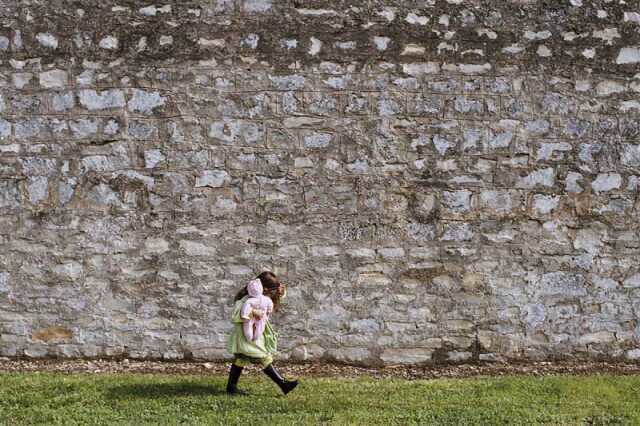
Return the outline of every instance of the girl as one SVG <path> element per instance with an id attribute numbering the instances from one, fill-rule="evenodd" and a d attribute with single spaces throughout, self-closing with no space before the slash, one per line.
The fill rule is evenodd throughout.
<path id="1" fill-rule="evenodd" d="M 249 318 L 261 318 L 267 314 L 260 309 L 252 309 L 247 317 L 242 318 L 242 308 L 249 296 L 246 286 L 235 295 L 235 305 L 232 317 L 234 328 L 229 340 L 228 349 L 234 356 L 230 371 L 226 390 L 228 394 L 234 395 L 239 394 L 245 395 L 248 393 L 238 389 L 237 384 L 243 368 L 253 363 L 260 364 L 263 368 L 263 372 L 278 385 L 285 395 L 298 386 L 298 381 L 289 381 L 284 379 L 275 369 L 272 364 L 272 354 L 276 353 L 277 341 L 277 335 L 267 320 L 263 334 L 256 341 L 249 341 L 245 336 L 243 329 L 243 323 Z M 274 312 L 278 310 L 280 299 L 284 297 L 286 293 L 285 285 L 279 282 L 275 275 L 268 270 L 258 275 L 257 279 L 261 282 L 264 294 L 272 300 Z"/>

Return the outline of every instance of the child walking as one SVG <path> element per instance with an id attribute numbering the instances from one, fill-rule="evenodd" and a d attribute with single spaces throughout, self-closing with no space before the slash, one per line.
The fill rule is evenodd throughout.
<path id="1" fill-rule="evenodd" d="M 234 326 L 228 345 L 228 349 L 234 356 L 230 371 L 226 390 L 229 395 L 247 395 L 246 391 L 238 389 L 237 384 L 243 368 L 251 364 L 258 364 L 262 366 L 263 372 L 277 384 L 285 395 L 294 389 L 298 384 L 298 380 L 290 381 L 283 378 L 272 365 L 273 359 L 272 355 L 277 351 L 277 334 L 271 327 L 268 318 L 271 310 L 268 302 L 260 297 L 260 292 L 270 300 L 273 312 L 278 309 L 280 299 L 284 297 L 286 292 L 285 285 L 281 283 L 273 273 L 268 270 L 258 275 L 257 279 L 252 281 L 235 295 L 235 304 L 232 319 Z"/>

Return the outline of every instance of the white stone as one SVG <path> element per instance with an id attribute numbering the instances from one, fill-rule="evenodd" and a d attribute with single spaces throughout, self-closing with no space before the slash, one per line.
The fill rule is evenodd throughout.
<path id="1" fill-rule="evenodd" d="M 20 206 L 21 195 L 16 184 L 7 180 L 0 180 L 0 207 L 5 207 L 14 208 Z"/>
<path id="2" fill-rule="evenodd" d="M 580 173 L 574 172 L 569 172 L 567 175 L 565 188 L 567 192 L 576 193 L 581 193 L 584 189 L 577 183 L 584 178 Z"/>
<path id="3" fill-rule="evenodd" d="M 195 187 L 207 187 L 216 188 L 221 187 L 231 182 L 231 178 L 227 172 L 223 170 L 208 170 L 204 171 L 202 176 L 196 179 Z"/>
<path id="4" fill-rule="evenodd" d="M 385 19 L 389 22 L 391 22 L 395 19 L 396 15 L 394 9 L 390 8 L 386 8 L 381 11 L 377 12 L 377 14 Z"/>
<path id="5" fill-rule="evenodd" d="M 8 145 L 0 145 L 0 153 L 19 153 L 20 149 L 20 145 L 16 144 L 10 144 Z M 0 130 L 0 139 L 2 139 L 2 133 Z"/>
<path id="6" fill-rule="evenodd" d="M 56 37 L 49 33 L 38 33 L 36 36 L 36 40 L 43 46 L 49 48 L 56 49 L 58 46 L 58 41 Z"/>
<path id="7" fill-rule="evenodd" d="M 375 45 L 377 50 L 382 51 L 387 49 L 388 45 L 391 40 L 389 37 L 375 36 L 373 39 Z"/>
<path id="8" fill-rule="evenodd" d="M 469 211 L 471 206 L 471 198 L 472 192 L 467 190 L 459 190 L 457 191 L 443 191 L 442 195 L 443 199 L 442 201 L 443 205 L 454 212 L 461 213 Z"/>
<path id="9" fill-rule="evenodd" d="M 616 173 L 603 173 L 598 175 L 591 185 L 594 191 L 599 192 L 604 192 L 620 188 L 622 183 L 622 178 L 620 174 Z"/>
<path id="10" fill-rule="evenodd" d="M 9 292 L 9 284 L 10 274 L 11 273 L 2 271 L 1 273 L 0 271 L 0 293 L 5 293 Z"/>
<path id="11" fill-rule="evenodd" d="M 322 42 L 318 39 L 312 36 L 310 40 L 311 44 L 308 53 L 313 56 L 317 55 L 320 51 L 322 46 Z"/>
<path id="12" fill-rule="evenodd" d="M 541 194 L 536 194 L 533 199 L 533 207 L 537 214 L 546 215 L 557 209 L 560 199 L 558 196 L 549 195 Z"/>
<path id="13" fill-rule="evenodd" d="M 540 45 L 537 50 L 537 55 L 541 57 L 548 57 L 552 56 L 552 52 L 551 51 L 548 47 L 544 45 Z"/>
<path id="14" fill-rule="evenodd" d="M 401 55 L 408 56 L 421 56 L 425 54 L 425 47 L 414 44 L 409 44 L 404 47 L 404 49 L 401 53 Z"/>
<path id="15" fill-rule="evenodd" d="M 247 12 L 263 13 L 269 11 L 272 7 L 272 0 L 244 0 L 244 7 Z"/>
<path id="16" fill-rule="evenodd" d="M 314 164 L 313 160 L 307 157 L 296 157 L 294 160 L 294 167 L 297 168 L 310 168 L 314 167 Z"/>
<path id="17" fill-rule="evenodd" d="M 515 54 L 520 53 L 525 50 L 525 48 L 517 44 L 510 44 L 512 45 L 506 47 L 502 49 L 502 52 L 509 54 Z"/>
<path id="18" fill-rule="evenodd" d="M 627 64 L 636 63 L 640 62 L 640 47 L 623 47 L 620 51 L 616 60 L 616 64 Z"/>
<path id="19" fill-rule="evenodd" d="M 293 75 L 269 75 L 269 79 L 273 84 L 277 88 L 281 90 L 298 90 L 304 88 L 306 80 L 304 76 L 295 74 Z"/>
<path id="20" fill-rule="evenodd" d="M 463 63 L 458 65 L 460 72 L 464 74 L 483 74 L 491 70 L 493 66 L 489 63 L 479 64 L 465 64 Z"/>
<path id="21" fill-rule="evenodd" d="M 11 135 L 11 131 L 12 125 L 11 123 L 1 118 L 0 119 L 0 140 L 2 140 L 6 139 Z"/>
<path id="22" fill-rule="evenodd" d="M 640 288 L 640 273 L 636 273 L 638 274 L 633 275 L 626 279 L 622 282 L 623 287 L 632 288 Z"/>
<path id="23" fill-rule="evenodd" d="M 640 101 L 632 100 L 630 101 L 624 101 L 620 103 L 619 110 L 623 112 L 628 112 L 633 110 L 637 110 L 640 111 Z"/>
<path id="24" fill-rule="evenodd" d="M 410 364 L 408 365 L 423 363 L 427 362 L 431 360 L 433 351 L 423 348 L 404 348 L 400 349 L 385 349 L 380 356 L 380 359 L 387 364 Z"/>
<path id="25" fill-rule="evenodd" d="M 343 347 L 335 349 L 331 349 L 327 352 L 329 357 L 334 358 L 338 361 L 347 362 L 360 362 L 368 360 L 371 356 L 369 349 L 357 347 Z"/>
<path id="26" fill-rule="evenodd" d="M 96 110 L 113 108 L 124 107 L 125 105 L 125 99 L 123 91 L 118 89 L 112 89 L 97 93 L 96 90 L 87 89 L 78 91 L 80 104 L 90 110 Z"/>
<path id="27" fill-rule="evenodd" d="M 618 283 L 614 280 L 609 278 L 598 276 L 592 276 L 592 281 L 595 286 L 602 289 L 606 289 L 610 290 L 615 289 L 618 287 Z"/>
<path id="28" fill-rule="evenodd" d="M 352 258 L 357 259 L 373 259 L 376 257 L 376 253 L 373 249 L 365 248 L 356 248 L 354 249 L 349 249 L 346 251 L 348 255 Z"/>
<path id="29" fill-rule="evenodd" d="M 99 43 L 99 47 L 105 49 L 110 50 L 114 50 L 118 48 L 119 44 L 119 42 L 117 38 L 113 36 L 109 35 L 102 38 Z"/>
<path id="30" fill-rule="evenodd" d="M 199 38 L 198 43 L 200 45 L 206 47 L 215 47 L 222 48 L 226 46 L 226 41 L 223 39 L 211 39 Z"/>
<path id="31" fill-rule="evenodd" d="M 132 89 L 132 96 L 127 105 L 130 112 L 140 112 L 144 114 L 151 114 L 155 108 L 165 105 L 167 99 L 164 97 L 157 91 L 150 92 L 145 90 L 137 89 Z"/>
<path id="32" fill-rule="evenodd" d="M 525 321 L 528 327 L 533 328 L 537 327 L 543 324 L 546 317 L 546 307 L 542 304 L 537 303 L 526 305 L 525 310 Z"/>
<path id="33" fill-rule="evenodd" d="M 31 80 L 33 76 L 31 73 L 16 73 L 12 75 L 12 80 L 13 84 L 17 89 L 21 89 L 28 85 Z"/>
<path id="34" fill-rule="evenodd" d="M 490 209 L 498 212 L 507 213 L 513 210 L 513 203 L 511 195 L 508 191 L 487 190 L 483 190 L 480 194 L 480 205 L 484 208 Z"/>
<path id="35" fill-rule="evenodd" d="M 640 13 L 634 12 L 624 12 L 624 22 L 632 22 L 640 25 Z"/>
<path id="36" fill-rule="evenodd" d="M 239 204 L 231 197 L 222 195 L 217 197 L 214 207 L 215 211 L 226 212 L 231 212 L 236 210 Z"/>
<path id="37" fill-rule="evenodd" d="M 242 145 L 247 144 L 254 145 L 260 143 L 264 135 L 263 128 L 258 124 L 251 122 L 245 122 L 234 120 L 215 121 L 210 125 L 208 135 L 213 138 L 218 139 L 227 144 L 238 144 Z"/>
<path id="38" fill-rule="evenodd" d="M 532 171 L 529 175 L 519 178 L 516 185 L 520 188 L 524 188 L 528 189 L 533 188 L 538 185 L 548 187 L 552 187 L 555 182 L 555 172 L 553 168 L 546 168 Z"/>
<path id="39" fill-rule="evenodd" d="M 328 15 L 330 16 L 337 15 L 337 11 L 330 9 L 315 9 L 301 8 L 297 8 L 296 11 L 302 15 L 311 16 L 323 16 Z"/>
<path id="40" fill-rule="evenodd" d="M 610 343 L 616 340 L 614 332 L 604 331 L 599 331 L 601 332 L 590 333 L 579 336 L 578 343 L 586 345 L 591 344 L 595 344 Z"/>
<path id="41" fill-rule="evenodd" d="M 355 41 L 348 41 L 346 42 L 337 42 L 335 43 L 335 47 L 345 50 L 352 50 L 356 48 L 357 44 Z"/>
<path id="42" fill-rule="evenodd" d="M 399 247 L 391 247 L 389 248 L 382 248 L 378 250 L 379 255 L 383 258 L 386 259 L 396 259 L 405 257 L 405 251 L 403 248 Z"/>
<path id="43" fill-rule="evenodd" d="M 144 152 L 145 168 L 153 168 L 165 159 L 165 156 L 163 155 L 161 150 L 157 149 L 149 150 Z"/>
<path id="44" fill-rule="evenodd" d="M 376 286 L 381 288 L 385 288 L 391 285 L 392 281 L 390 278 L 383 274 L 376 272 L 372 273 L 366 272 L 359 274 L 356 281 L 356 285 L 361 286 L 365 285 L 368 286 Z"/>
<path id="45" fill-rule="evenodd" d="M 179 244 L 181 249 L 185 252 L 187 256 L 216 256 L 216 248 L 205 244 L 194 241 L 186 240 L 181 240 Z"/>
<path id="46" fill-rule="evenodd" d="M 101 183 L 90 190 L 88 197 L 93 202 L 107 206 L 117 206 L 121 204 L 121 201 L 119 196 L 109 185 Z"/>
<path id="47" fill-rule="evenodd" d="M 619 82 L 611 80 L 606 80 L 597 84 L 596 91 L 598 96 L 608 96 L 610 95 L 624 92 L 626 89 L 625 85 Z"/>
<path id="48" fill-rule="evenodd" d="M 625 356 L 628 360 L 630 360 L 635 361 L 640 360 L 640 348 L 636 349 L 634 349 L 626 351 Z"/>
<path id="49" fill-rule="evenodd" d="M 594 255 L 599 253 L 600 248 L 603 244 L 601 235 L 597 232 L 593 230 L 589 229 L 582 229 L 577 232 L 576 238 L 573 243 L 574 248 L 577 250 L 583 250 Z"/>
<path id="50" fill-rule="evenodd" d="M 470 224 L 465 222 L 459 222 L 457 223 L 450 223 L 444 226 L 444 232 L 442 236 L 442 241 L 468 241 L 472 239 L 474 234 Z"/>
<path id="51" fill-rule="evenodd" d="M 30 202 L 34 204 L 39 202 L 47 198 L 48 194 L 48 178 L 45 176 L 34 176 L 28 178 L 27 185 L 27 189 L 29 194 L 29 198 Z"/>
<path id="52" fill-rule="evenodd" d="M 173 37 L 169 35 L 161 35 L 159 39 L 159 44 L 160 46 L 169 45 L 173 44 Z"/>
<path id="53" fill-rule="evenodd" d="M 619 38 L 621 37 L 619 33 L 617 28 L 607 28 L 603 30 L 598 30 L 593 32 L 593 37 L 598 38 L 605 41 L 607 45 L 612 45 L 615 38 Z"/>
<path id="54" fill-rule="evenodd" d="M 440 71 L 440 67 L 438 63 L 432 62 L 425 62 L 421 63 L 410 63 L 401 65 L 404 73 L 412 76 L 417 77 L 427 74 L 436 74 Z"/>
<path id="55" fill-rule="evenodd" d="M 542 160 L 547 161 L 553 159 L 553 154 L 556 152 L 567 152 L 572 150 L 573 146 L 566 142 L 560 142 L 558 143 L 545 143 L 541 144 L 537 154 L 536 160 L 538 161 Z"/>
<path id="56" fill-rule="evenodd" d="M 527 30 L 524 35 L 526 39 L 533 40 L 543 40 L 547 39 L 553 35 L 550 31 L 546 30 L 538 32 Z"/>
<path id="57" fill-rule="evenodd" d="M 69 123 L 69 127 L 75 137 L 82 138 L 94 135 L 98 132 L 98 127 L 99 121 L 95 119 L 87 118 L 80 118 L 82 119 L 72 120 Z"/>
<path id="58" fill-rule="evenodd" d="M 147 16 L 156 16 L 157 12 L 164 13 L 171 13 L 172 7 L 171 5 L 166 5 L 159 8 L 154 5 L 152 5 L 145 7 L 141 8 L 138 10 L 140 14 Z"/>
<path id="59" fill-rule="evenodd" d="M 340 252 L 339 248 L 334 246 L 312 246 L 309 250 L 311 256 L 316 257 L 326 257 L 337 256 Z"/>
<path id="60" fill-rule="evenodd" d="M 152 254 L 161 254 L 167 252 L 169 249 L 169 243 L 162 238 L 148 238 L 145 242 L 145 252 Z"/>
<path id="61" fill-rule="evenodd" d="M 284 48 L 288 50 L 297 48 L 298 42 L 298 40 L 296 39 L 283 39 L 280 44 L 282 48 Z"/>
<path id="62" fill-rule="evenodd" d="M 157 274 L 161 277 L 167 280 L 174 281 L 178 281 L 176 280 L 180 279 L 180 275 L 172 271 L 170 271 L 164 270 L 166 271 L 161 271 Z"/>
<path id="63" fill-rule="evenodd" d="M 83 267 L 80 263 L 73 261 L 67 263 L 56 265 L 53 269 L 54 273 L 58 275 L 68 279 L 75 280 L 81 277 L 83 273 Z"/>
<path id="64" fill-rule="evenodd" d="M 415 13 L 411 12 L 406 16 L 405 21 L 413 25 L 419 25 L 423 26 L 427 24 L 429 20 L 429 18 L 425 16 L 415 14 Z"/>
<path id="65" fill-rule="evenodd" d="M 621 160 L 622 164 L 632 167 L 640 167 L 640 144 L 622 144 Z"/>
<path id="66" fill-rule="evenodd" d="M 55 69 L 50 71 L 39 73 L 39 81 L 40 85 L 44 88 L 58 88 L 65 87 L 67 83 L 67 72 L 62 70 Z"/>
<path id="67" fill-rule="evenodd" d="M 304 137 L 304 146 L 308 148 L 324 148 L 330 145 L 333 138 L 331 134 L 323 133 L 312 133 Z"/>
<path id="68" fill-rule="evenodd" d="M 581 52 L 582 56 L 583 56 L 588 59 L 592 59 L 595 58 L 596 54 L 596 52 L 595 48 L 586 48 Z"/>

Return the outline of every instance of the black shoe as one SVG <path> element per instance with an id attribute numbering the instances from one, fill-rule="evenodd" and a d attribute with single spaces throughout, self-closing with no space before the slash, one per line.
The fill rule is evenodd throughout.
<path id="1" fill-rule="evenodd" d="M 232 395 L 248 395 L 248 392 L 238 389 L 237 386 L 238 381 L 243 369 L 244 368 L 232 364 L 230 371 L 227 385 L 226 390 L 227 394 Z"/>
<path id="2" fill-rule="evenodd" d="M 279 374 L 275 369 L 271 363 L 270 365 L 262 371 L 275 382 L 280 388 L 285 395 L 294 389 L 298 384 L 298 380 L 290 381 L 286 380 L 281 376 Z"/>

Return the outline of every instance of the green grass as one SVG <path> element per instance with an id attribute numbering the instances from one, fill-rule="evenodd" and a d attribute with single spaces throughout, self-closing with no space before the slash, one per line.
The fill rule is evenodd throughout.
<path id="1" fill-rule="evenodd" d="M 0 374 L 0 425 L 44 424 L 49 425 L 164 425 L 185 424 L 189 425 L 218 424 L 222 425 L 327 424 L 403 425 L 408 424 L 495 425 L 503 424 L 640 425 L 640 377 L 593 376 L 585 377 L 514 377 L 407 381 L 398 379 L 377 380 L 368 378 L 344 379 L 303 378 L 300 386 L 285 398 L 266 377 L 253 375 L 241 377 L 240 387 L 252 392 L 253 397 L 230 397 L 224 394 L 225 377 L 118 374 L 109 375 L 22 373 Z"/>

